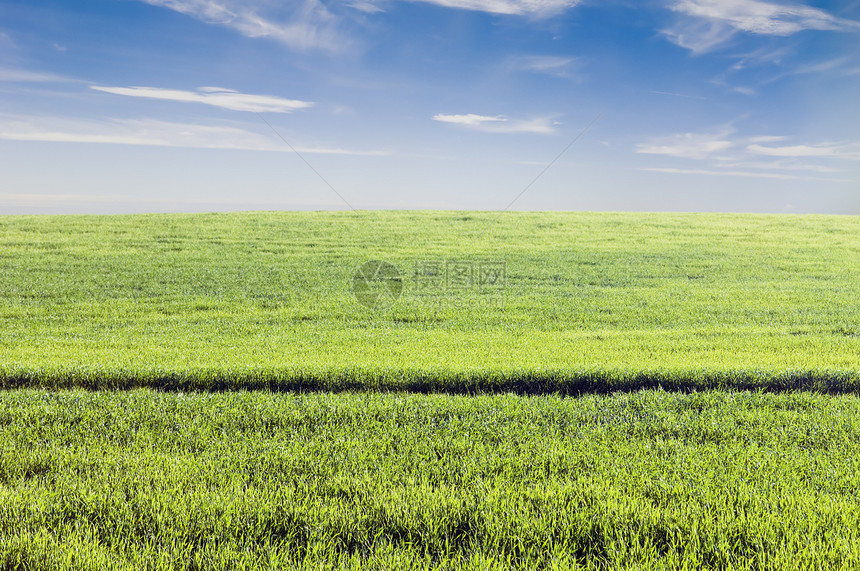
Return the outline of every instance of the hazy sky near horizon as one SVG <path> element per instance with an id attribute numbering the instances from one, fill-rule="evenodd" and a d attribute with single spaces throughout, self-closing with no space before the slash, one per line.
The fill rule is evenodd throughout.
<path id="1" fill-rule="evenodd" d="M 349 208 L 518 209 L 860 213 L 860 0 L 349 0 L 0 0 L 0 213 L 94 213 Z"/>

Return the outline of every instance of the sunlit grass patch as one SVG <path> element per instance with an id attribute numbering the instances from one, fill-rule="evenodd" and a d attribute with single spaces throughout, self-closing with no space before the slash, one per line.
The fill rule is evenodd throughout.
<path id="1" fill-rule="evenodd" d="M 396 390 L 425 390 L 435 385 L 446 391 L 513 390 L 578 392 L 642 386 L 758 388 L 770 382 L 776 388 L 807 388 L 835 392 L 856 391 L 860 379 L 860 223 L 856 217 L 605 213 L 296 212 L 126 216 L 0 217 L 0 378 L 5 386 L 88 387 L 158 386 L 181 388 L 353 389 L 360 383 Z M 375 258 L 397 268 L 404 287 L 393 305 L 373 309 L 359 302 L 353 292 L 356 271 Z M 504 280 L 482 285 L 477 275 L 452 283 L 453 268 L 479 273 L 482 265 L 504 270 Z M 440 275 L 435 286 L 424 278 Z"/>
<path id="2" fill-rule="evenodd" d="M 649 391 L 577 398 L 346 393 L 342 394 L 105 392 L 19 390 L 0 394 L 0 566 L 34 569 L 259 569 L 275 567 L 298 569 L 407 569 L 664 568 L 775 569 L 850 568 L 858 566 L 860 462 L 860 404 L 856 396 L 735 392 L 676 393 Z"/>

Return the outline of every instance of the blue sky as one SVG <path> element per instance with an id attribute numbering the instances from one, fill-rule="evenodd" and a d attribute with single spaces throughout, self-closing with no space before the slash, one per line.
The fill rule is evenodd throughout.
<path id="1" fill-rule="evenodd" d="M 0 0 L 0 213 L 94 213 L 276 209 L 407 208 L 798 212 L 860 214 L 860 0 L 789 2 L 776 0 L 229 0 Z"/>

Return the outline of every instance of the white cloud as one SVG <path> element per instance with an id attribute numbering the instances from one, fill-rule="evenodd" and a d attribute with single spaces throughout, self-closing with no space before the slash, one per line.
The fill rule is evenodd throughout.
<path id="1" fill-rule="evenodd" d="M 754 89 L 749 87 L 741 86 L 737 86 L 732 89 L 736 92 L 746 96 L 755 96 L 758 92 Z"/>
<path id="2" fill-rule="evenodd" d="M 806 171 L 822 173 L 833 173 L 842 172 L 844 170 L 816 164 L 805 163 L 792 159 L 783 159 L 779 160 L 767 162 L 745 160 L 738 162 L 724 162 L 717 165 L 721 168 L 730 169 L 737 168 L 778 171 Z"/>
<path id="3" fill-rule="evenodd" d="M 807 174 L 798 174 L 804 171 L 826 175 L 853 170 L 849 164 L 838 162 L 860 160 L 860 142 L 827 143 L 814 145 L 802 144 L 776 145 L 782 142 L 789 141 L 789 137 L 768 135 L 745 137 L 737 137 L 733 128 L 725 127 L 715 133 L 684 133 L 653 139 L 649 142 L 636 145 L 635 153 L 661 155 L 684 161 L 696 161 L 700 165 L 690 169 L 675 161 L 679 166 L 657 166 L 644 169 L 655 172 L 725 176 L 740 176 L 761 178 L 842 181 L 835 178 L 812 177 Z M 762 156 L 775 158 L 773 160 L 762 160 Z"/>
<path id="4" fill-rule="evenodd" d="M 850 61 L 848 57 L 841 57 L 821 62 L 813 63 L 795 68 L 791 73 L 795 75 L 809 74 L 830 71 L 841 67 Z"/>
<path id="5" fill-rule="evenodd" d="M 830 72 L 842 68 L 849 63 L 849 58 L 841 57 L 825 61 L 800 65 L 792 69 L 779 74 L 764 81 L 763 84 L 771 83 L 782 79 L 786 77 L 801 75 Z"/>
<path id="6" fill-rule="evenodd" d="M 38 72 L 28 70 L 12 68 L 0 68 L 0 81 L 19 83 L 35 83 L 58 82 L 68 82 L 73 80 L 62 76 L 50 73 Z"/>
<path id="7" fill-rule="evenodd" d="M 504 122 L 508 120 L 503 116 L 485 116 L 474 114 L 458 115 L 438 114 L 433 117 L 433 120 L 443 122 L 458 124 L 471 127 L 478 127 L 489 122 Z"/>
<path id="8" fill-rule="evenodd" d="M 763 146 L 758 144 L 752 144 L 746 147 L 750 152 L 760 155 L 779 157 L 822 157 L 856 159 L 860 159 L 860 144 L 831 144 L 809 145 L 797 145 L 774 147 Z"/>
<path id="9" fill-rule="evenodd" d="M 746 177 L 757 178 L 765 178 L 786 180 L 791 179 L 807 178 L 789 174 L 742 171 L 717 170 L 699 169 L 687 169 L 663 167 L 644 168 L 643 170 L 650 172 L 654 172 L 676 174 L 719 176 Z"/>
<path id="10" fill-rule="evenodd" d="M 525 55 L 511 58 L 508 62 L 509 69 L 513 71 L 534 73 L 548 75 L 561 78 L 571 78 L 578 62 L 576 58 L 544 55 Z"/>
<path id="11" fill-rule="evenodd" d="M 198 87 L 198 91 L 209 93 L 216 93 L 220 92 L 227 93 L 238 93 L 238 91 L 232 89 L 220 87 L 206 86 Z"/>
<path id="12" fill-rule="evenodd" d="M 725 43 L 738 31 L 761 35 L 787 36 L 805 30 L 843 30 L 860 29 L 860 22 L 838 18 L 822 10 L 798 4 L 782 4 L 757 0 L 677 0 L 669 8 L 683 17 L 675 28 L 664 30 L 664 34 L 673 42 L 696 53 L 710 51 Z"/>
<path id="13" fill-rule="evenodd" d="M 736 72 L 763 65 L 782 65 L 783 61 L 793 56 L 794 50 L 786 46 L 782 46 L 775 48 L 767 46 L 742 55 L 740 60 L 733 64 L 728 71 L 732 72 Z"/>
<path id="14" fill-rule="evenodd" d="M 261 0 L 141 0 L 145 3 L 170 9 L 190 16 L 208 23 L 226 26 L 234 29 L 245 36 L 255 38 L 267 38 L 281 43 L 289 47 L 302 50 L 311 49 L 322 49 L 330 51 L 340 51 L 345 48 L 345 37 L 337 32 L 336 19 L 320 0 L 295 0 L 278 4 Z M 273 9 L 277 14 L 268 15 Z"/>
<path id="15" fill-rule="evenodd" d="M 227 21 L 236 17 L 236 13 L 228 9 L 221 1 L 215 0 L 142 0 L 148 4 L 165 7 L 176 11 L 213 21 Z"/>
<path id="16" fill-rule="evenodd" d="M 844 179 L 818 177 L 772 172 L 743 171 L 723 170 L 695 169 L 665 168 L 658 167 L 656 168 L 645 168 L 644 171 L 672 174 L 707 176 L 722 176 L 735 177 L 758 178 L 782 180 L 796 180 L 817 181 L 837 183 L 851 182 Z"/>
<path id="17" fill-rule="evenodd" d="M 704 100 L 708 100 L 708 97 L 679 93 L 663 91 L 653 90 L 647 91 L 653 94 L 670 96 L 675 97 L 691 99 Z"/>
<path id="18" fill-rule="evenodd" d="M 354 2 L 350 2 L 347 4 L 349 7 L 364 13 L 371 14 L 382 12 L 384 12 L 384 10 L 372 2 L 368 1 L 356 1 Z"/>
<path id="19" fill-rule="evenodd" d="M 555 134 L 554 121 L 549 117 L 543 117 L 527 120 L 512 120 L 503 115 L 487 116 L 472 114 L 459 115 L 437 114 L 432 119 L 436 121 L 455 124 L 472 129 L 492 133 L 522 133 Z"/>
<path id="20" fill-rule="evenodd" d="M 673 43 L 689 50 L 696 54 L 706 53 L 725 43 L 735 35 L 736 31 L 730 27 L 718 22 L 706 21 L 686 21 L 670 29 L 662 30 L 663 34 Z"/>
<path id="21" fill-rule="evenodd" d="M 735 92 L 752 96 L 758 94 L 760 88 L 788 77 L 815 74 L 826 74 L 830 76 L 846 76 L 851 74 L 851 66 L 857 64 L 849 57 L 843 56 L 817 61 L 811 61 L 807 59 L 801 63 L 796 48 L 788 49 L 784 47 L 777 50 L 769 49 L 762 49 L 739 56 L 740 60 L 733 64 L 723 73 L 712 81 L 716 84 L 729 87 Z M 732 86 L 731 75 L 747 72 L 743 80 L 744 86 Z M 778 67 L 780 71 L 767 77 L 761 70 L 755 67 L 763 67 L 767 68 Z"/>
<path id="22" fill-rule="evenodd" d="M 780 147 L 766 147 L 758 144 L 748 145 L 747 149 L 754 153 L 768 156 L 789 157 L 826 156 L 833 156 L 833 147 L 813 147 L 806 145 L 800 145 Z"/>
<path id="23" fill-rule="evenodd" d="M 514 15 L 532 15 L 547 16 L 559 13 L 580 3 L 581 0 L 410 0 L 430 3 L 446 7 L 501 14 Z"/>
<path id="24" fill-rule="evenodd" d="M 840 30 L 858 26 L 858 22 L 837 18 L 821 10 L 801 5 L 785 5 L 757 0 L 680 0 L 670 9 L 684 14 L 714 21 L 722 21 L 738 30 L 757 34 L 786 36 L 806 29 L 827 30 Z"/>
<path id="25" fill-rule="evenodd" d="M 647 143 L 636 145 L 636 153 L 664 155 L 690 159 L 703 159 L 711 157 L 734 147 L 736 143 L 726 138 L 734 132 L 730 130 L 723 130 L 716 133 L 686 133 L 657 138 Z"/>
<path id="26" fill-rule="evenodd" d="M 748 138 L 747 141 L 749 143 L 770 143 L 783 141 L 789 138 L 785 136 L 772 136 L 768 135 L 766 136 L 757 136 Z"/>
<path id="27" fill-rule="evenodd" d="M 149 87 L 113 87 L 91 86 L 91 89 L 112 94 L 163 100 L 200 103 L 237 111 L 289 113 L 296 110 L 312 107 L 313 103 L 304 101 L 286 99 L 274 96 L 245 94 L 232 90 L 214 87 L 207 87 L 199 88 L 197 92 Z"/>
<path id="28" fill-rule="evenodd" d="M 150 146 L 267 151 L 281 151 L 292 152 L 282 142 L 265 131 L 261 133 L 250 130 L 244 126 L 224 125 L 205 125 L 160 121 L 151 119 L 129 120 L 75 120 L 60 118 L 0 115 L 0 140 L 34 141 L 70 143 L 93 143 Z M 314 147 L 300 147 L 295 149 L 304 154 L 318 154 L 376 156 L 389 155 L 384 151 L 363 151 L 338 148 Z"/>

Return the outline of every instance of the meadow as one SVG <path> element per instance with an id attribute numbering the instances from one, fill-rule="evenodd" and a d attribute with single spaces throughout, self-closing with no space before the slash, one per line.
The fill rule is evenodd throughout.
<path id="1" fill-rule="evenodd" d="M 110 216 L 4 216 L 0 225 L 0 569 L 315 569 L 499 569 L 857 569 L 860 557 L 860 217 L 702 214 L 451 212 L 260 212 L 256 213 Z M 386 261 L 399 278 L 364 279 L 369 260 Z"/>
<path id="2" fill-rule="evenodd" d="M 420 395 L 401 393 L 158 392 L 148 389 L 115 392 L 20 390 L 0 393 L 0 569 L 224 569 L 404 569 L 493 570 L 530 569 L 856 569 L 860 564 L 860 402 L 858 396 L 720 391 L 686 394 L 658 390 L 578 397 L 502 395 Z"/>
<path id="3" fill-rule="evenodd" d="M 0 382 L 4 386 L 203 389 L 344 390 L 364 389 L 464 392 L 575 393 L 639 388 L 706 389 L 810 388 L 828 392 L 854 392 L 860 384 L 860 223 L 858 217 L 690 214 L 455 212 L 296 212 L 180 215 L 0 217 Z M 415 272 L 428 262 L 466 262 L 477 272 L 482 262 L 503 262 L 506 276 L 500 287 L 428 287 Z M 357 302 L 352 279 L 364 262 L 384 260 L 401 271 L 404 292 L 392 307 L 371 309 Z"/>

